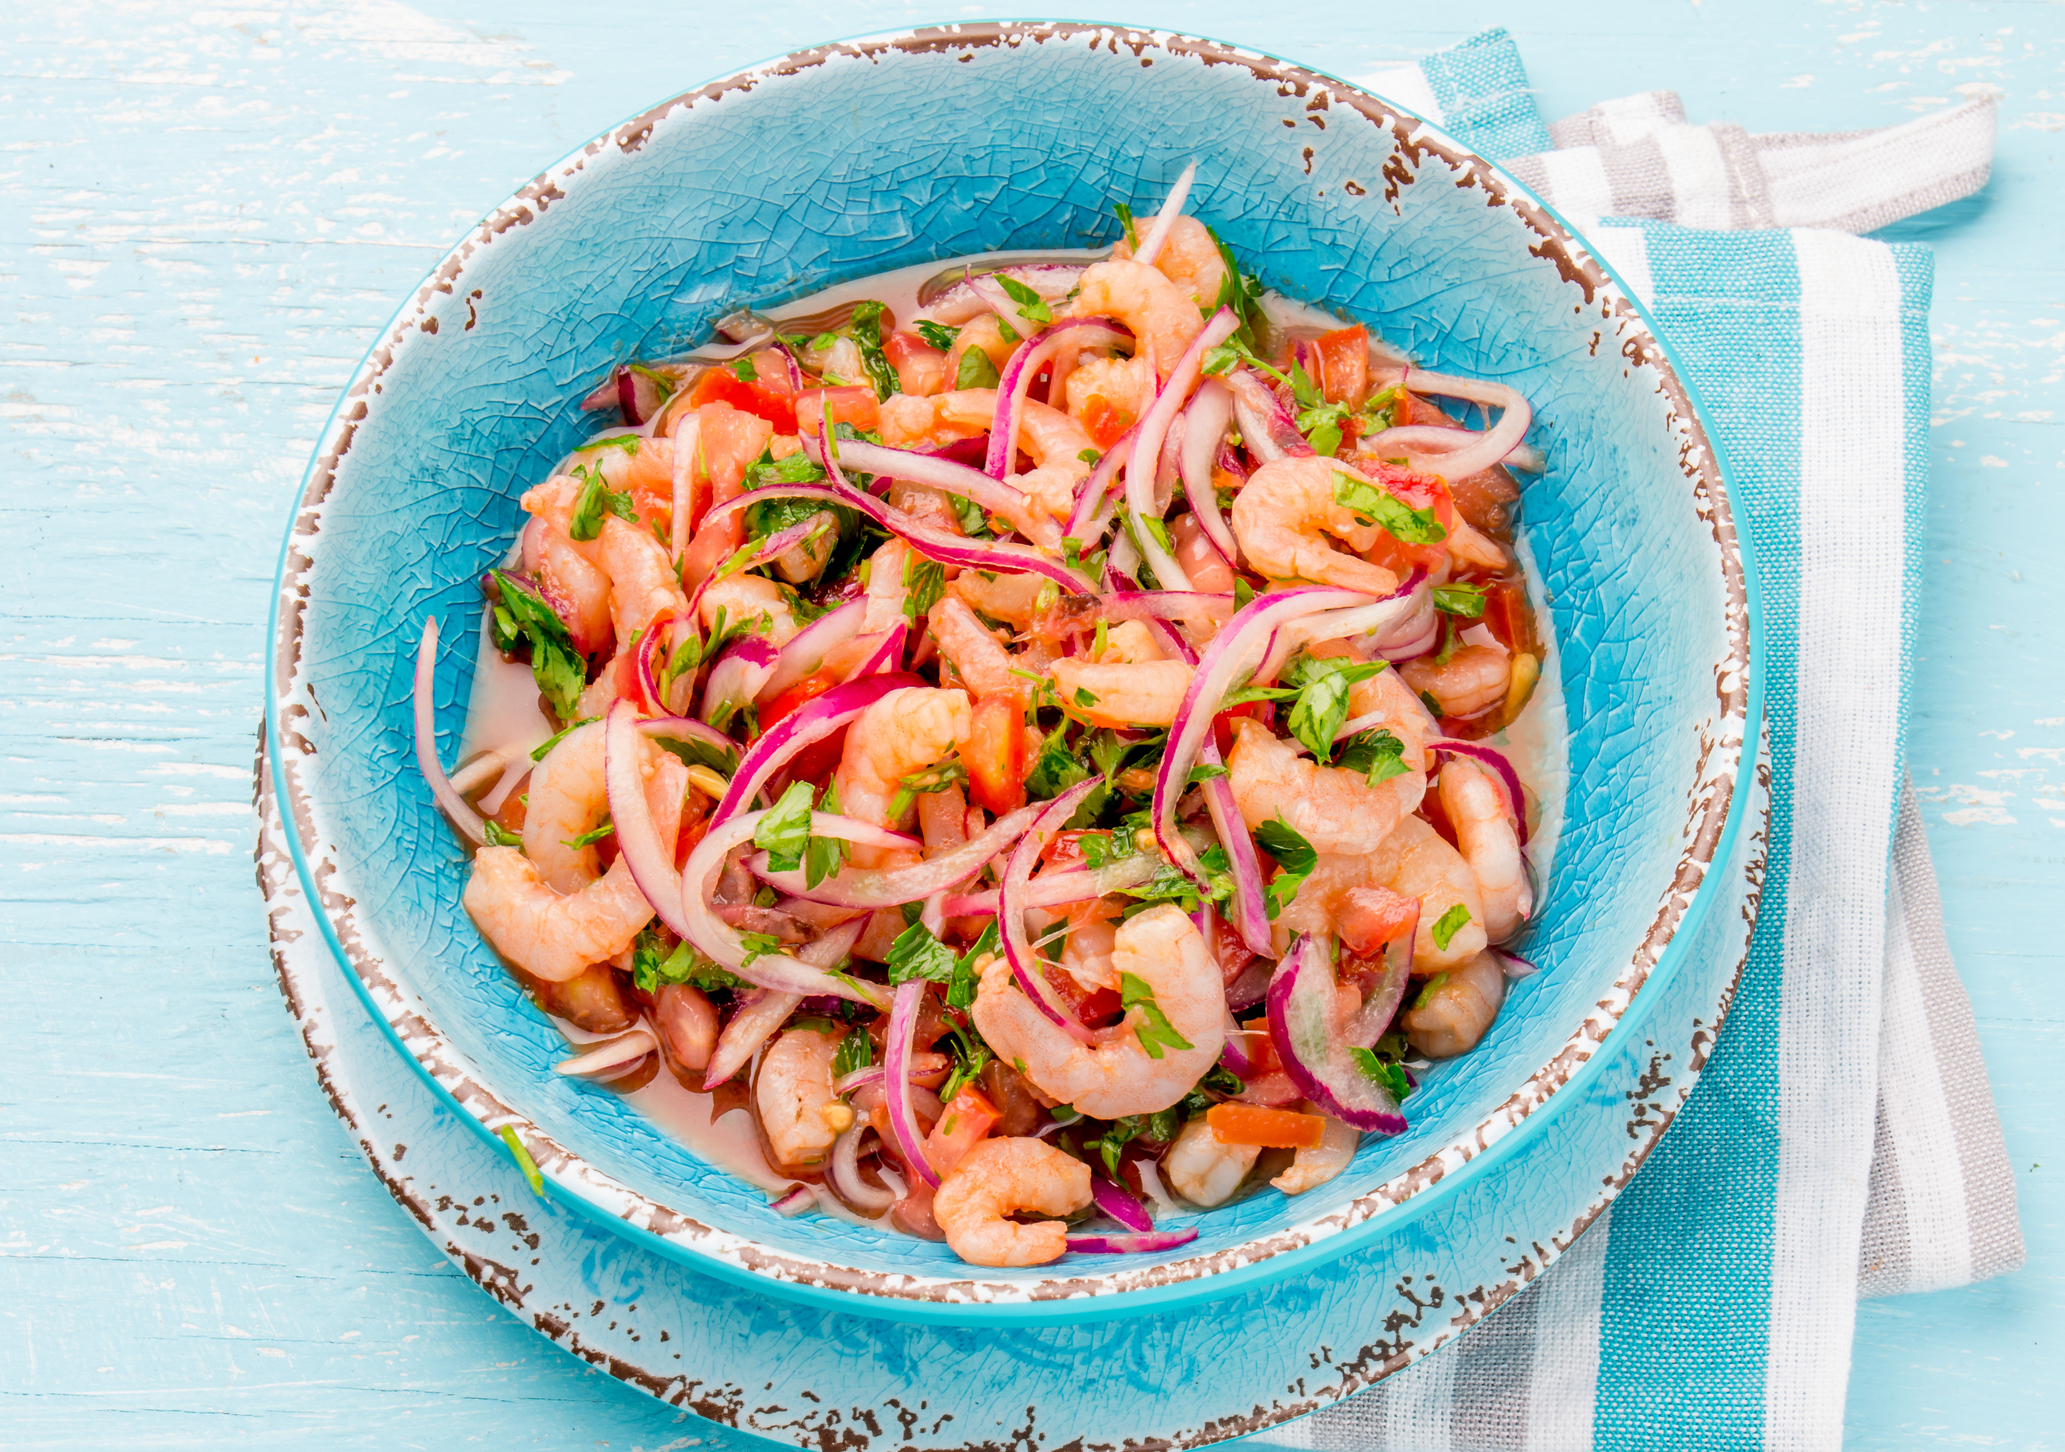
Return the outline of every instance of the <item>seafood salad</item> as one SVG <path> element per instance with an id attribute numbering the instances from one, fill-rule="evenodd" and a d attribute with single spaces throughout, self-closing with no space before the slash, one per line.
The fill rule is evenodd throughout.
<path id="1" fill-rule="evenodd" d="M 891 274 L 719 324 L 722 341 L 685 358 L 621 365 L 584 402 L 607 425 L 521 497 L 528 519 L 504 566 L 486 573 L 481 672 L 516 673 L 533 739 L 442 767 L 430 717 L 438 622 L 426 628 L 416 672 L 417 761 L 439 805 L 474 847 L 463 907 L 516 978 L 577 1042 L 559 1071 L 626 1094 L 679 1085 L 709 1124 L 733 1124 L 781 1213 L 823 1212 L 945 1242 L 962 1261 L 992 1268 L 1183 1245 L 1201 1212 L 1246 1193 L 1302 1194 L 1342 1173 L 1365 1136 L 1403 1132 L 1419 1074 L 1481 1042 L 1525 961 L 1505 951 L 1533 910 L 1529 830 L 1541 807 L 1499 744 L 1535 699 L 1546 647 L 1514 540 L 1515 470 L 1537 469 L 1526 399 L 1502 384 L 1422 372 L 1360 327 L 1267 291 L 1203 220 L 1185 213 L 1191 171 L 1150 218 L 1116 207 L 1123 235 L 1107 252 Z"/>

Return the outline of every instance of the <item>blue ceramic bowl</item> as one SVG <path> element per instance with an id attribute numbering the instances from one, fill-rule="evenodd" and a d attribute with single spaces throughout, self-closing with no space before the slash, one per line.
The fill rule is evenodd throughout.
<path id="1" fill-rule="evenodd" d="M 283 552 L 270 682 L 276 777 L 299 871 L 352 980 L 399 1047 L 482 1134 L 513 1128 L 558 1196 L 633 1239 L 700 1268 L 852 1311 L 924 1319 L 1022 1321 L 1130 1314 L 1283 1276 L 1420 1222 L 1566 1105 L 1608 1033 L 1629 1030 L 1713 894 L 1701 885 L 1740 822 L 1754 637 L 1746 570 L 1718 463 L 1684 386 L 1636 305 L 1582 243 L 1509 177 L 1394 105 L 1317 74 L 1212 43 L 1086 26 L 985 24 L 828 46 L 687 93 L 593 141 L 504 204 L 438 266 L 364 363 L 319 446 Z M 702 1162 L 613 1095 L 553 1074 L 563 1043 L 480 941 L 458 904 L 468 864 L 413 767 L 409 700 L 414 645 L 433 614 L 461 641 L 479 617 L 478 575 L 503 555 L 521 520 L 518 495 L 596 425 L 576 401 L 612 363 L 700 344 L 716 317 L 889 268 L 986 250 L 1100 246 L 1115 237 L 1114 200 L 1150 205 L 1191 157 L 1202 164 L 1191 203 L 1271 285 L 1363 321 L 1430 369 L 1506 380 L 1533 400 L 1546 471 L 1524 488 L 1524 537 L 1549 605 L 1570 738 L 1563 831 L 1526 950 L 1537 962 L 1478 1051 L 1437 1068 L 1410 1102 L 1408 1132 L 1368 1143 L 1341 1178 L 1295 1199 L 1270 1191 L 1198 1218 L 1199 1239 L 1165 1256 L 1083 1257 L 1024 1271 L 976 1271 L 940 1246 L 811 1216 L 779 1219 L 758 1190 Z M 448 756 L 460 728 L 471 665 L 458 652 L 440 666 L 438 720 Z"/>

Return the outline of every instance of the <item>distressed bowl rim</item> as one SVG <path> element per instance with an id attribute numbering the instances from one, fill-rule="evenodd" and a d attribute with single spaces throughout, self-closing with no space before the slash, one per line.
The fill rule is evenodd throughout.
<path id="1" fill-rule="evenodd" d="M 1726 463 L 1702 421 L 1697 395 L 1636 296 L 1572 226 L 1501 168 L 1456 143 L 1430 121 L 1355 84 L 1260 51 L 1178 32 L 1071 21 L 980 21 L 873 33 L 798 50 L 681 92 L 585 142 L 496 207 L 440 259 L 367 349 L 319 437 L 295 500 L 280 555 L 268 632 L 266 737 L 292 861 L 331 950 L 384 1036 L 467 1127 L 488 1142 L 512 1128 L 527 1146 L 556 1199 L 634 1242 L 705 1271 L 849 1314 L 974 1324 L 1125 1317 L 1308 1270 L 1429 1212 L 1463 1176 L 1493 1172 L 1521 1139 L 1560 1113 L 1610 1033 L 1638 1029 L 1656 995 L 1641 992 L 1657 973 L 1669 974 L 1712 903 L 1708 870 L 1725 860 L 1747 816 L 1740 772 L 1751 765 L 1762 698 L 1763 631 L 1749 537 L 1733 520 Z M 1327 93 L 1328 101 L 1446 164 L 1496 196 L 1553 252 L 1567 279 L 1604 296 L 1640 349 L 1687 444 L 1680 467 L 1714 537 L 1722 568 L 1727 640 L 1716 741 L 1693 785 L 1685 848 L 1651 927 L 1613 984 L 1567 1039 L 1506 1101 L 1467 1132 L 1338 1210 L 1209 1255 L 1033 1282 L 887 1273 L 776 1251 L 660 1204 L 598 1170 L 502 1100 L 409 1001 L 405 983 L 359 938 L 348 899 L 324 885 L 314 804 L 294 769 L 312 750 L 293 728 L 307 708 L 293 697 L 310 554 L 300 546 L 320 535 L 320 514 L 378 381 L 420 334 L 437 297 L 452 294 L 470 259 L 549 203 L 572 204 L 587 158 L 613 145 L 634 152 L 671 113 L 844 57 L 937 52 L 1086 38 L 1213 64 L 1237 64 L 1264 81 Z"/>

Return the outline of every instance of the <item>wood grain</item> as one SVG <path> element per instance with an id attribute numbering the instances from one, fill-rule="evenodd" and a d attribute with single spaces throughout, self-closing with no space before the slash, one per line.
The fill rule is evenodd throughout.
<path id="1" fill-rule="evenodd" d="M 8 569 L 0 574 L 8 689 L 0 692 L 0 963 L 23 1015 L 5 1073 L 0 1190 L 0 1421 L 8 1447 L 444 1446 L 475 1442 L 675 1448 L 716 1439 L 539 1341 L 449 1269 L 381 1191 L 340 1131 L 278 1006 L 251 874 L 249 785 L 269 584 L 290 495 L 340 383 L 396 304 L 465 225 L 557 156 L 652 99 L 775 53 L 834 36 L 956 16 L 886 4 L 717 7 L 373 0 L 242 8 L 23 1 L 0 11 L 0 411 Z M 1760 131 L 1886 125 L 1987 88 L 2003 103 L 1999 158 L 1985 193 L 1897 230 L 1938 248 L 1933 498 L 1910 755 L 1939 864 L 1952 943 L 1974 1002 L 2018 1174 L 2030 1269 L 1970 1290 L 1865 1305 L 1860 1320 L 1847 1440 L 1859 1447 L 2026 1446 L 2053 1438 L 2043 1394 L 2064 1372 L 2054 1330 L 2065 1303 L 2065 1139 L 2056 1074 L 2065 1031 L 2055 991 L 2065 907 L 2065 608 L 2053 555 L 2064 519 L 2065 283 L 2060 246 L 2065 24 L 2044 4 L 1591 3 L 1551 8 L 1490 0 L 1415 18 L 1331 0 L 1299 7 L 1135 3 L 1129 19 L 1239 40 L 1353 78 L 1499 23 L 1514 29 L 1551 117 L 1642 88 L 1678 88 L 1694 119 L 1732 119 Z"/>

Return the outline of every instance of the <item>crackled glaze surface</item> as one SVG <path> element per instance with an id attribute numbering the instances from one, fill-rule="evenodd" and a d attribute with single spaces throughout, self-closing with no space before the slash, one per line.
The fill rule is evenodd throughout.
<path id="1" fill-rule="evenodd" d="M 1494 1145 L 1581 1097 L 1574 1082 L 1676 944 L 1741 798 L 1739 771 L 1753 692 L 1747 586 L 1717 468 L 1677 381 L 1639 318 L 1587 254 L 1487 166 L 1374 99 L 1294 68 L 1179 38 L 1087 28 L 976 26 L 814 51 L 681 97 L 597 140 L 515 197 L 442 264 L 371 356 L 320 446 L 283 566 L 272 676 L 275 742 L 300 870 L 360 988 L 405 1050 L 483 1131 L 513 1124 L 569 1203 L 653 1249 L 828 1305 L 857 1290 L 883 1315 L 1036 1319 L 1129 1314 L 1286 1275 L 1452 1208 L 1501 1156 Z M 509 982 L 457 908 L 465 863 L 409 763 L 408 666 L 425 617 L 471 624 L 479 570 L 501 554 L 517 523 L 516 495 L 585 431 L 573 400 L 615 359 L 699 342 L 715 315 L 905 263 L 993 248 L 1098 245 L 1116 232 L 1110 201 L 1153 197 L 1192 154 L 1209 160 L 1192 202 L 1272 284 L 1363 319 L 1431 368 L 1506 379 L 1532 398 L 1549 469 L 1526 493 L 1525 529 L 1551 603 L 1573 735 L 1566 826 L 1530 951 L 1549 971 L 1519 986 L 1483 1048 L 1429 1076 L 1405 1136 L 1366 1145 L 1348 1175 L 1297 1200 L 1260 1195 L 1200 1220 L 1200 1239 L 1162 1261 L 1128 1256 L 973 1278 L 941 1247 L 832 1223 L 772 1217 L 757 1191 L 703 1164 L 613 1097 L 550 1074 L 559 1039 Z M 455 656 L 440 673 L 440 725 L 455 740 L 471 663 Z M 967 136 L 968 117 L 1002 106 L 1010 133 Z M 1096 127 L 1065 97 L 1099 96 Z M 1151 151 L 1109 138 L 1153 135 Z"/>

